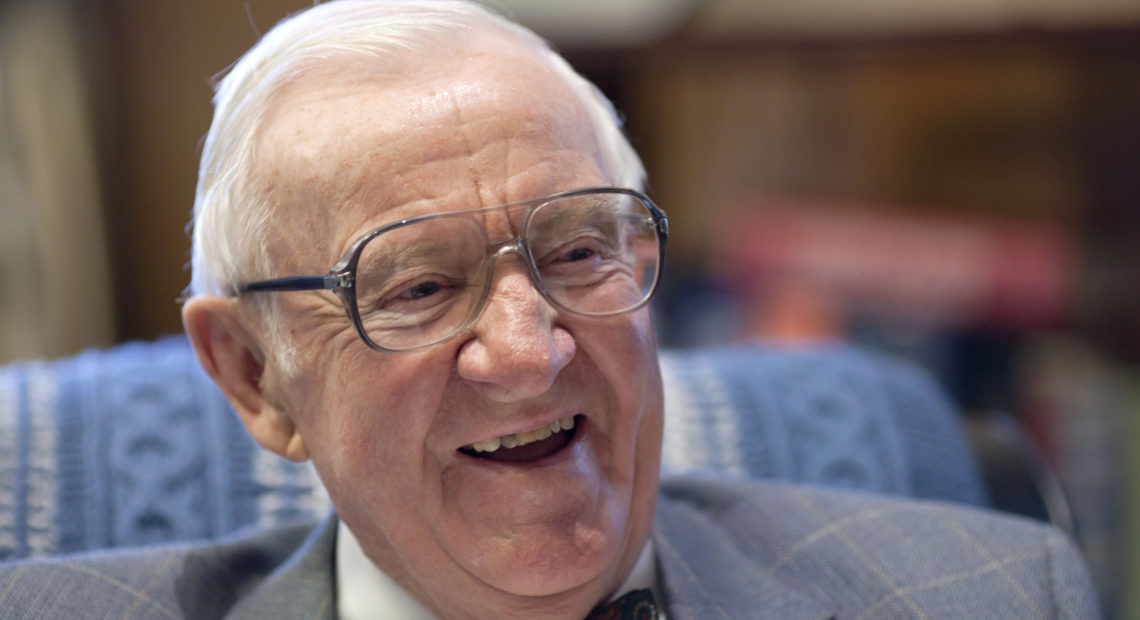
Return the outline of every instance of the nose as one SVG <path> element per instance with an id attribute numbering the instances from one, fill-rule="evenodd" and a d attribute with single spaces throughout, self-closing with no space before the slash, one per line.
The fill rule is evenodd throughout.
<path id="1" fill-rule="evenodd" d="M 471 331 L 472 337 L 463 344 L 458 354 L 457 371 L 461 377 L 480 386 L 487 395 L 496 400 L 507 401 L 537 397 L 548 391 L 561 371 L 575 355 L 576 344 L 571 334 L 556 322 L 557 312 L 534 287 L 519 257 L 505 257 L 498 264 L 487 304 Z"/>

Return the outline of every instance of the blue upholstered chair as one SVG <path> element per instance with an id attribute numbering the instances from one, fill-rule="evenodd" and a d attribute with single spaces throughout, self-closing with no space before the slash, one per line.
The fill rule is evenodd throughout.
<path id="1" fill-rule="evenodd" d="M 218 536 L 251 524 L 266 525 L 327 511 L 328 502 L 310 466 L 292 464 L 254 446 L 223 397 L 202 371 L 184 338 L 176 337 L 150 343 L 132 343 L 54 361 L 17 363 L 0 368 L 0 559 Z M 726 474 L 861 489 L 871 492 L 983 505 L 987 503 L 984 487 L 960 423 L 944 395 L 920 371 L 896 361 L 843 346 L 804 349 L 748 347 L 662 352 L 661 361 L 666 389 L 665 471 L 712 470 Z"/>

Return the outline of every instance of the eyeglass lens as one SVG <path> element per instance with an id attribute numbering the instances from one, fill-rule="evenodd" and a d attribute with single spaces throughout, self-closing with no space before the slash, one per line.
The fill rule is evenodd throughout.
<path id="1" fill-rule="evenodd" d="M 395 350 L 419 347 L 445 339 L 474 319 L 490 291 L 495 247 L 482 226 L 483 213 L 476 211 L 422 220 L 384 232 L 370 240 L 361 250 L 356 269 L 355 288 L 356 304 L 362 326 L 375 345 Z M 548 300 L 573 314 L 600 316 L 625 312 L 642 305 L 652 292 L 659 268 L 659 240 L 649 208 L 635 196 L 619 193 L 596 193 L 555 198 L 519 216 L 525 229 L 521 236 L 533 263 L 527 266 Z"/>

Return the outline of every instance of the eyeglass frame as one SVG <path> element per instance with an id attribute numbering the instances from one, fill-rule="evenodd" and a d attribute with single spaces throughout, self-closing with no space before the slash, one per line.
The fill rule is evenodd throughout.
<path id="1" fill-rule="evenodd" d="M 572 315 L 587 318 L 604 318 L 633 312 L 645 306 L 656 292 L 664 267 L 669 228 L 667 215 L 642 192 L 627 188 L 603 186 L 577 189 L 500 205 L 427 214 L 393 222 L 369 231 L 353 242 L 326 275 L 282 277 L 232 286 L 231 296 L 240 296 L 247 293 L 331 290 L 340 300 L 348 318 L 365 344 L 374 350 L 385 353 L 403 353 L 426 349 L 443 343 L 467 331 L 478 319 L 485 309 L 490 296 L 491 285 L 489 280 L 469 317 L 442 338 L 413 347 L 397 349 L 380 346 L 369 337 L 360 316 L 355 287 L 356 268 L 364 247 L 373 239 L 387 232 L 437 218 L 518 207 L 531 203 L 521 221 L 520 234 L 489 245 L 483 260 L 492 260 L 492 266 L 503 254 L 513 251 L 522 257 L 532 285 L 548 303 Z M 618 194 L 630 196 L 638 200 L 648 209 L 658 240 L 658 261 L 654 279 L 643 299 L 635 305 L 623 310 L 599 314 L 578 312 L 556 301 L 546 288 L 534 258 L 525 242 L 525 235 L 533 213 L 543 206 L 557 200 L 592 194 Z"/>

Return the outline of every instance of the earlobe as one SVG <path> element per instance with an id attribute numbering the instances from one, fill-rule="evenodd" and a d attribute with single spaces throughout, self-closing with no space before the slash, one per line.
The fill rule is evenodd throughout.
<path id="1" fill-rule="evenodd" d="M 260 445 L 290 460 L 303 461 L 309 458 L 307 448 L 291 417 L 267 385 L 271 370 L 266 367 L 266 357 L 256 330 L 246 317 L 240 316 L 237 302 L 230 298 L 211 296 L 197 296 L 187 301 L 182 310 L 184 328 L 195 350 L 200 363 L 226 396 L 250 434 Z"/>

